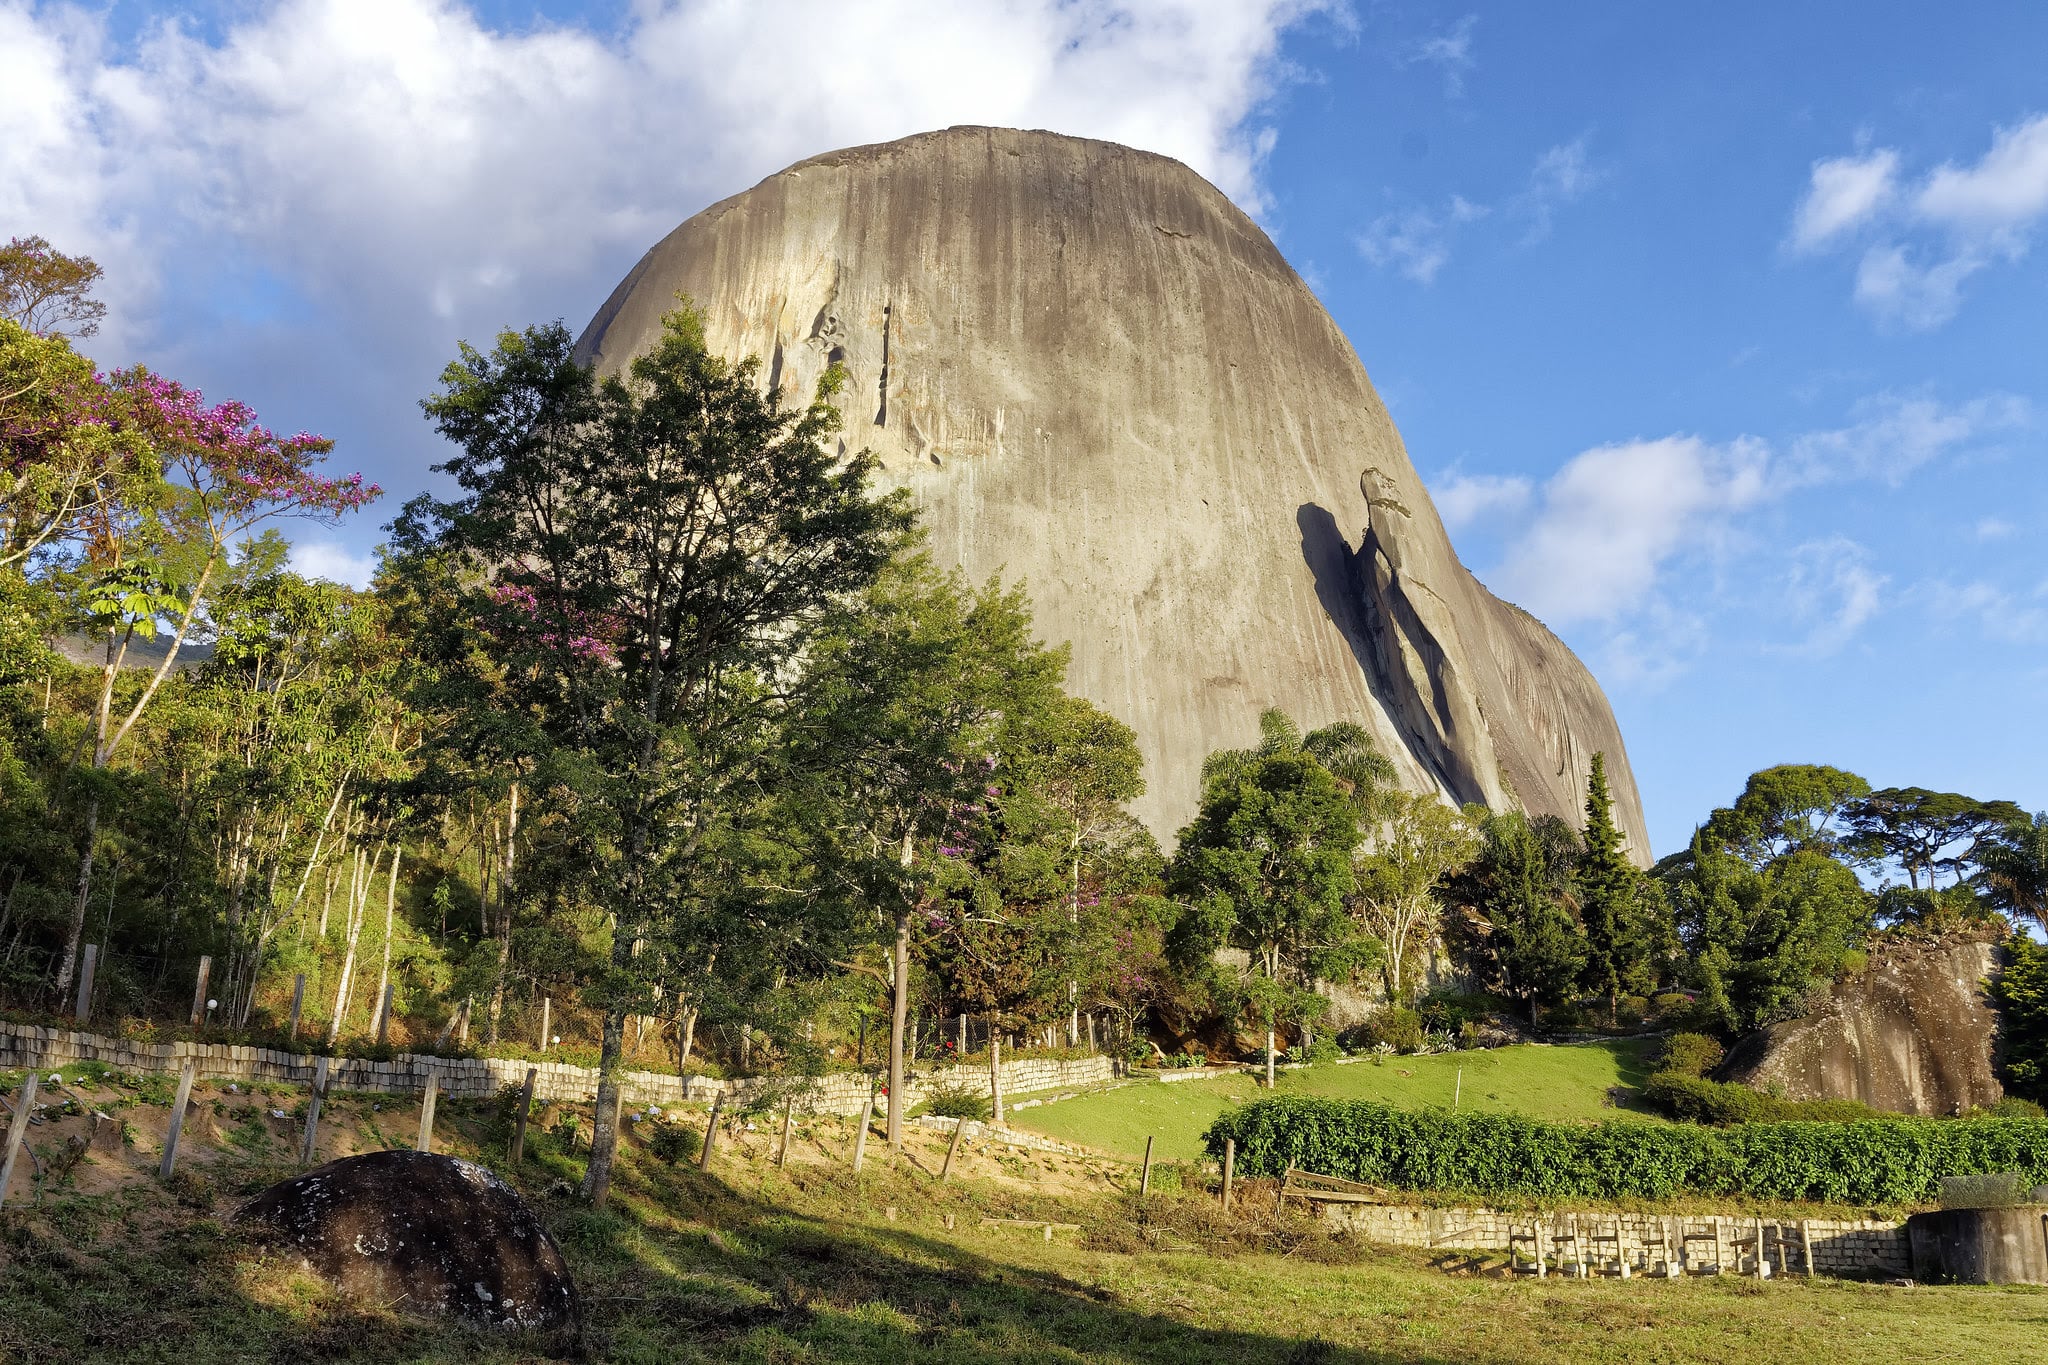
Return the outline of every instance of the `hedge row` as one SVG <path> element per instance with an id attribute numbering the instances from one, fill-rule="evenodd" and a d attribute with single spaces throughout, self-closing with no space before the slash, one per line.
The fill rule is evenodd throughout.
<path id="1" fill-rule="evenodd" d="M 1496 1114 L 1453 1115 L 1439 1110 L 1405 1111 L 1366 1101 L 1279 1097 L 1254 1102 L 1220 1117 L 1206 1134 L 1208 1151 L 1220 1157 L 1226 1138 L 1236 1142 L 1236 1170 L 1246 1176 L 1280 1176 L 1291 1166 L 1388 1188 L 1521 1196 L 1605 1199 L 1740 1195 L 1773 1200 L 1890 1205 L 1932 1202 L 1945 1176 L 2012 1172 L 2033 1183 L 2048 1183 L 2048 1120 L 2027 1118 L 1960 1120 L 1898 1119 L 1750 1124 L 1726 1129 L 1620 1121 L 1581 1126 Z"/>

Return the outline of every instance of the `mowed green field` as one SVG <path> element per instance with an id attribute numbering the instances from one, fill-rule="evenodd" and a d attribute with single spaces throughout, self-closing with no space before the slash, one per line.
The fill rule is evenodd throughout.
<path id="1" fill-rule="evenodd" d="M 1656 1043 L 1631 1040 L 1559 1046 L 1529 1045 L 1489 1050 L 1325 1064 L 1279 1073 L 1275 1093 L 1373 1100 L 1408 1108 L 1457 1105 L 1460 1112 L 1511 1112 L 1542 1119 L 1583 1121 L 1617 1117 L 1618 1112 L 1653 1123 L 1662 1120 L 1637 1110 L 1616 1111 L 1611 1096 L 1618 1087 L 1635 1087 L 1645 1079 Z M 1141 1157 L 1147 1136 L 1156 1137 L 1155 1160 L 1192 1160 L 1202 1156 L 1202 1132 L 1227 1109 L 1267 1093 L 1249 1074 L 1216 1079 L 1167 1083 L 1143 1081 L 1019 1111 L 1009 1118 L 1014 1127 L 1114 1154 Z"/>

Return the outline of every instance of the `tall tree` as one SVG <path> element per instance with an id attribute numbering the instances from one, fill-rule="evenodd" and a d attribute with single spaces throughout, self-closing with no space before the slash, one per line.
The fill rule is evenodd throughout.
<path id="1" fill-rule="evenodd" d="M 2010 820 L 1986 845 L 1978 858 L 1994 903 L 2014 915 L 2032 918 L 2041 928 L 2048 931 L 2048 812 L 2037 812 L 2030 818 L 2022 817 Z"/>
<path id="2" fill-rule="evenodd" d="M 1992 843 L 2009 824 L 2024 818 L 2024 812 L 2011 801 L 1982 801 L 1961 794 L 1913 787 L 1879 789 L 1845 804 L 1841 818 L 1847 831 L 1844 849 L 1874 862 L 1895 862 L 1906 872 L 1909 888 L 1919 891 L 1924 876 L 1927 891 L 1937 889 L 1937 872 L 1948 870 L 1955 886 L 1967 881 L 1980 862 L 1979 851 Z"/>
<path id="3" fill-rule="evenodd" d="M 1481 849 L 1465 871 L 1453 879 L 1449 895 L 1466 913 L 1464 936 L 1487 989 L 1526 1002 L 1532 1025 L 1540 1021 L 1540 1009 L 1566 1000 L 1583 972 L 1587 954 L 1585 938 L 1576 916 L 1577 833 L 1554 815 L 1531 818 L 1513 809 L 1486 816 L 1480 823 Z"/>
<path id="4" fill-rule="evenodd" d="M 1360 823 L 1347 791 L 1319 761 L 1290 744 L 1274 744 L 1273 751 L 1258 757 L 1211 759 L 1197 817 L 1181 834 L 1169 881 L 1188 907 L 1173 931 L 1171 952 L 1184 969 L 1202 970 L 1225 945 L 1247 953 L 1250 967 L 1243 993 L 1266 1033 L 1267 1081 L 1271 1085 L 1278 1024 L 1289 1015 L 1305 1017 L 1321 1002 L 1313 994 L 1314 981 L 1349 975 L 1368 950 L 1345 912 L 1345 899 L 1355 886 L 1352 860 L 1361 838 Z"/>
<path id="5" fill-rule="evenodd" d="M 1714 810 L 1706 825 L 1707 835 L 1758 867 L 1798 849 L 1833 853 L 1843 836 L 1842 818 L 1849 804 L 1870 794 L 1869 783 L 1856 774 L 1824 765 L 1788 764 L 1754 772 L 1732 807 Z"/>
<path id="6" fill-rule="evenodd" d="M 1479 851 L 1479 838 L 1469 818 L 1431 793 L 1400 795 L 1374 837 L 1370 851 L 1356 861 L 1358 889 L 1350 904 L 1362 930 L 1381 944 L 1381 969 L 1389 1003 L 1404 1004 L 1410 992 L 1405 970 L 1408 959 L 1436 937 L 1443 905 L 1438 895 L 1446 880 L 1466 866 Z"/>
<path id="7" fill-rule="evenodd" d="M 868 494 L 869 456 L 841 459 L 827 444 L 838 423 L 830 399 L 844 375 L 831 369 L 806 408 L 787 409 L 758 382 L 757 361 L 729 364 L 707 349 L 701 316 L 686 306 L 666 318 L 660 338 L 623 376 L 600 380 L 573 359 L 573 341 L 560 323 L 502 335 L 490 356 L 465 346 L 424 409 L 459 452 L 438 469 L 454 478 L 462 494 L 451 502 L 415 501 L 397 530 L 401 551 L 417 557 L 456 556 L 469 605 L 496 638 L 498 658 L 467 665 L 496 669 L 545 750 L 551 777 L 587 823 L 593 861 L 584 892 L 611 913 L 609 973 L 588 995 L 603 1016 L 596 1121 L 582 1195 L 600 1206 L 609 1193 L 625 1021 L 653 1003 L 641 946 L 695 883 L 704 844 L 735 805 L 752 801 L 752 780 L 773 757 L 772 737 L 788 717 L 792 673 L 837 605 L 872 582 L 910 522 L 906 500 Z"/>
<path id="8" fill-rule="evenodd" d="M 819 698 L 800 739 L 798 764 L 822 777 L 820 807 L 829 841 L 828 866 L 845 894 L 872 915 L 887 967 L 863 969 L 879 978 L 891 993 L 888 1128 L 891 1145 L 900 1144 L 904 1104 L 905 1039 L 910 1004 L 913 933 L 958 880 L 957 862 L 970 842 L 971 828 L 999 794 L 1025 720 L 1056 704 L 1067 660 L 1064 649 L 1046 651 L 1033 637 L 1023 595 L 991 583 L 974 592 L 918 554 L 900 558 L 821 642 L 811 661 Z"/>
<path id="9" fill-rule="evenodd" d="M 1627 856 L 1624 839 L 1613 819 L 1611 796 L 1606 777 L 1604 754 L 1594 754 L 1589 772 L 1583 835 L 1584 852 L 1577 870 L 1581 912 L 1587 943 L 1584 984 L 1609 998 L 1611 1023 L 1618 1017 L 1618 999 L 1625 988 L 1648 985 L 1647 975 L 1656 949 L 1654 889 Z"/>

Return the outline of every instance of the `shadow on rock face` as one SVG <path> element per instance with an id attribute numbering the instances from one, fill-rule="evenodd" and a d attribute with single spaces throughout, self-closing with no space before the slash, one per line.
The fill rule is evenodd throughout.
<path id="1" fill-rule="evenodd" d="M 408 1151 L 383 1151 L 341 1159 L 270 1187 L 236 1211 L 234 1221 L 257 1229 L 273 1247 L 297 1253 L 311 1269 L 350 1295 L 418 1313 L 453 1315 L 483 1325 L 575 1333 L 581 1328 L 577 1291 L 560 1250 L 518 1193 L 486 1169 L 454 1158 Z"/>

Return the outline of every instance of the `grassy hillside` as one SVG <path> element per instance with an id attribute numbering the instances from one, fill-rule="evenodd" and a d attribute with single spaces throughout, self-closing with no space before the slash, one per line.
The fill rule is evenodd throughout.
<path id="1" fill-rule="evenodd" d="M 1610 1091 L 1637 1085 L 1646 1077 L 1652 1042 L 1621 1041 L 1564 1046 L 1519 1046 L 1492 1050 L 1319 1065 L 1280 1073 L 1275 1093 L 1370 1099 L 1405 1107 L 1457 1104 L 1462 1111 L 1512 1112 L 1562 1121 L 1614 1118 Z M 1225 1109 L 1266 1093 L 1249 1076 L 1171 1083 L 1143 1082 L 1019 1111 L 1014 1126 L 1108 1152 L 1139 1157 L 1148 1134 L 1156 1137 L 1155 1158 L 1190 1161 L 1201 1155 L 1200 1135 Z"/>
<path id="2" fill-rule="evenodd" d="M 1768 1359 L 1796 1351 L 1834 1362 L 2024 1360 L 2048 1355 L 2048 1292 L 2030 1289 L 1898 1288 L 1837 1282 L 1501 1280 L 1446 1272 L 1458 1258 L 1360 1247 L 1283 1208 L 1255 1181 L 1229 1218 L 1203 1192 L 1167 1187 L 1142 1206 L 1119 1186 L 1129 1173 L 1071 1158 L 974 1146 L 949 1184 L 935 1180 L 945 1135 L 919 1132 L 901 1156 L 875 1144 L 861 1178 L 847 1170 L 848 1126 L 824 1120 L 802 1126 L 788 1169 L 776 1170 L 767 1131 L 727 1142 L 709 1174 L 661 1166 L 634 1140 L 625 1147 L 614 1208 L 598 1214 L 545 1195 L 552 1182 L 576 1175 L 578 1159 L 539 1133 L 519 1178 L 562 1244 L 583 1292 L 587 1359 L 624 1362 L 1119 1362 L 1123 1365 L 1412 1362 L 1604 1362 Z M 168 1192 L 147 1175 L 149 1152 L 97 1160 L 74 1190 L 46 1190 L 41 1207 L 0 1212 L 0 1359 L 63 1362 L 314 1360 L 511 1362 L 541 1359 L 550 1343 L 408 1319 L 378 1306 L 346 1303 L 282 1258 L 263 1254 L 224 1220 L 239 1197 L 276 1173 L 285 1136 L 244 1121 L 229 1098 L 219 1146 L 193 1150 L 192 1175 Z M 482 1105 L 450 1104 L 439 1132 L 450 1149 L 487 1158 L 499 1149 Z M 412 1120 L 407 1103 L 364 1099 L 336 1117 L 351 1139 L 403 1134 Z M 1036 1229 L 982 1225 L 983 1216 L 1039 1218 L 1080 1225 L 1047 1242 Z"/>

